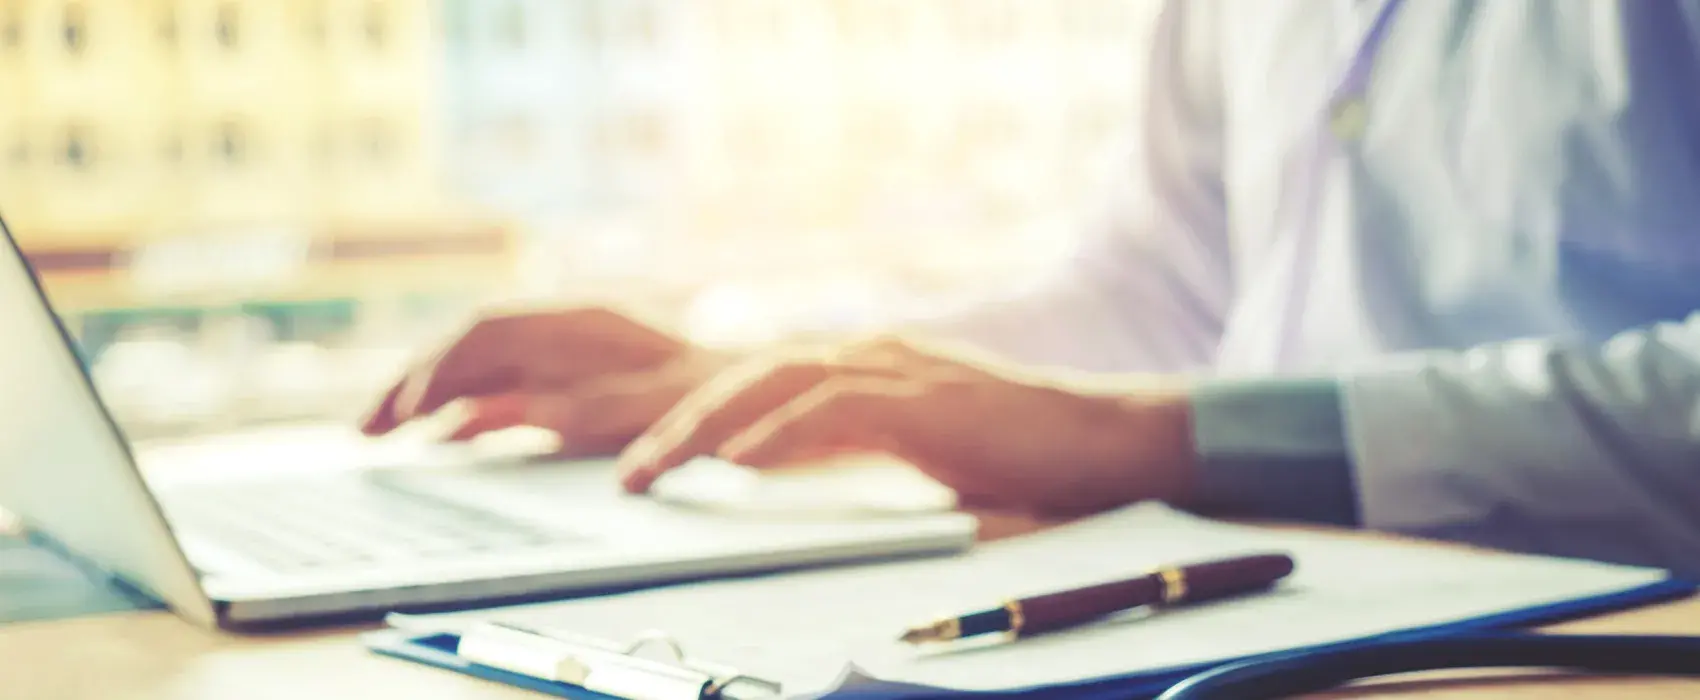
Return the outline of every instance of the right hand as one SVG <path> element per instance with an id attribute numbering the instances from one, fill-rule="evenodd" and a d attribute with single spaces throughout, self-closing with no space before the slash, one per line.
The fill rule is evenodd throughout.
<path id="1" fill-rule="evenodd" d="M 453 402 L 466 407 L 449 440 L 467 440 L 486 432 L 521 426 L 549 429 L 560 436 L 562 455 L 583 456 L 614 454 L 673 407 L 682 398 L 732 360 L 644 324 L 618 312 L 603 308 L 564 309 L 485 316 L 416 366 L 386 392 L 362 423 L 364 434 L 384 435 L 415 419 L 427 417 Z"/>

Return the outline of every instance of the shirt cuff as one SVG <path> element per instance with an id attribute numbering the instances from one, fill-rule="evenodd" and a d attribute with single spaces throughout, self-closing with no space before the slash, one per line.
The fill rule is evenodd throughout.
<path id="1" fill-rule="evenodd" d="M 1194 387 L 1191 401 L 1198 470 L 1196 501 L 1201 508 L 1247 517 L 1305 521 L 1355 527 L 1359 521 L 1350 452 L 1345 432 L 1340 387 L 1332 379 L 1257 379 L 1205 380 Z"/>

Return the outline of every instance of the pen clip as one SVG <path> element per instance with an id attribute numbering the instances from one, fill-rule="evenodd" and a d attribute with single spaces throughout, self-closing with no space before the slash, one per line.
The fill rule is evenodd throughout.
<path id="1" fill-rule="evenodd" d="M 471 662 L 535 678 L 578 686 L 596 692 L 631 700 L 712 700 L 777 696 L 782 688 L 778 683 L 742 673 L 730 667 L 687 657 L 678 641 L 660 632 L 648 632 L 624 647 L 599 639 L 491 622 L 471 626 L 461 633 L 456 653 Z M 673 659 L 662 661 L 636 656 L 637 651 L 656 644 L 665 648 Z"/>

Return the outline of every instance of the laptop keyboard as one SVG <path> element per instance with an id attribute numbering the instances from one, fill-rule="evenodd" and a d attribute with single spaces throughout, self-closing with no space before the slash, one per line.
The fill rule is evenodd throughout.
<path id="1" fill-rule="evenodd" d="M 478 553 L 538 547 L 585 540 L 582 535 L 550 530 L 482 509 L 375 480 L 337 479 L 206 485 L 162 495 L 163 507 L 177 528 L 277 571 L 461 556 Z"/>

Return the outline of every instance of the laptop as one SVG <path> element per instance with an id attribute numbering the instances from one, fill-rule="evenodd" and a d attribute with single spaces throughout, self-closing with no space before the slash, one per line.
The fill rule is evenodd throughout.
<path id="1" fill-rule="evenodd" d="M 952 509 L 877 517 L 812 518 L 746 517 L 617 492 L 608 461 L 478 468 L 386 464 L 346 469 L 310 469 L 312 446 L 293 445 L 303 469 L 248 470 L 238 457 L 216 474 L 160 481 L 143 468 L 101 399 L 13 235 L 0 220 L 6 250 L 0 252 L 0 399 L 0 508 L 16 518 L 33 539 L 207 627 L 236 630 L 380 616 L 386 612 L 466 608 L 877 558 L 943 554 L 965 549 L 975 540 L 975 519 Z"/>

